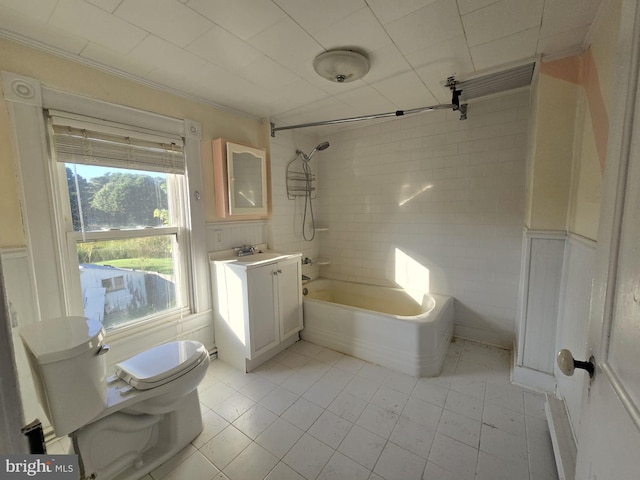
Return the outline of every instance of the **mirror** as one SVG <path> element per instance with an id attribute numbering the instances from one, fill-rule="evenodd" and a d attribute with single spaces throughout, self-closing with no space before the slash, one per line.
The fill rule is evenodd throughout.
<path id="1" fill-rule="evenodd" d="M 229 215 L 267 214 L 266 162 L 264 150 L 227 142 L 227 163 Z"/>

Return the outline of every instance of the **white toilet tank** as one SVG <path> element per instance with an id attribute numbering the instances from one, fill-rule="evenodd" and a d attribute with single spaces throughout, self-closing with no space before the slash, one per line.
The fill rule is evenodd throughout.
<path id="1" fill-rule="evenodd" d="M 57 318 L 31 324 L 20 329 L 20 334 L 27 353 L 39 400 L 58 437 L 69 434 L 90 421 L 106 408 L 106 389 L 105 385 L 106 367 L 104 353 L 109 350 L 104 345 L 105 332 L 100 322 L 77 316 Z"/>

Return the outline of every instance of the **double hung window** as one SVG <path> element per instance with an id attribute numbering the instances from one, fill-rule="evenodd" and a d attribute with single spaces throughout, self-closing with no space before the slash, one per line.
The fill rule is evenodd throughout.
<path id="1" fill-rule="evenodd" d="M 67 257 L 64 262 L 68 301 L 77 305 L 81 301 L 85 316 L 100 320 L 107 330 L 144 321 L 189 311 L 188 267 L 187 214 L 185 210 L 185 194 L 186 190 L 184 142 L 182 138 L 142 129 L 132 129 L 121 125 L 57 111 L 48 111 L 50 145 L 54 162 L 54 176 L 57 193 L 55 202 L 58 224 Z"/>

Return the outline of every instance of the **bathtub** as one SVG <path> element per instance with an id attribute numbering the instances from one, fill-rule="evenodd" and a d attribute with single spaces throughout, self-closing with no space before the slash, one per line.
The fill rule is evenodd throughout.
<path id="1" fill-rule="evenodd" d="M 453 298 L 441 295 L 425 294 L 418 303 L 402 289 L 384 287 L 326 279 L 316 279 L 304 285 L 303 309 L 304 327 L 300 336 L 308 341 L 409 375 L 421 377 L 436 376 L 440 373 L 453 333 Z"/>

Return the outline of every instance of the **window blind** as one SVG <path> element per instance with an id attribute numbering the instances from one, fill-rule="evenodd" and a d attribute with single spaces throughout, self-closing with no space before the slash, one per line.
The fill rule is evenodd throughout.
<path id="1" fill-rule="evenodd" d="M 52 142 L 58 162 L 106 166 L 110 167 L 178 174 L 185 174 L 185 159 L 183 141 L 179 138 L 172 138 L 115 127 L 111 124 L 100 124 L 99 120 L 87 121 L 56 115 L 49 115 L 52 132 Z"/>

